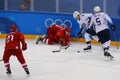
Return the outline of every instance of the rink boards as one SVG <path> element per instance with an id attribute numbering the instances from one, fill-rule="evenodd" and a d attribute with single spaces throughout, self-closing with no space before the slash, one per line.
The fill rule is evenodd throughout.
<path id="1" fill-rule="evenodd" d="M 70 41 L 74 42 L 78 42 L 85 43 L 85 39 L 83 38 L 77 39 L 79 38 L 72 38 L 71 36 Z M 36 35 L 24 35 L 26 39 L 34 39 L 35 41 Z M 120 46 L 120 42 L 111 41 L 111 46 Z M 100 44 L 100 43 L 94 40 L 90 41 L 93 43 L 91 44 Z M 5 38 L 6 36 L 6 34 L 0 34 L 0 38 Z"/>

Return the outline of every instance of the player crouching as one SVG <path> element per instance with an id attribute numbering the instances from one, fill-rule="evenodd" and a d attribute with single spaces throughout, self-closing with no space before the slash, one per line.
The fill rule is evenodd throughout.
<path id="1" fill-rule="evenodd" d="M 58 25 L 54 24 L 52 24 L 47 30 L 47 36 L 37 36 L 35 42 L 37 45 L 39 42 L 40 41 L 47 44 L 51 45 L 55 43 L 61 44 L 63 46 L 67 46 L 69 44 L 70 40 L 70 28 L 66 27 L 68 28 L 64 28 Z"/>

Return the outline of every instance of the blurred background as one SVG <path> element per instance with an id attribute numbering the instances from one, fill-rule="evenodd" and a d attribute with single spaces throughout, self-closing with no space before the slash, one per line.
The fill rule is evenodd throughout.
<path id="1" fill-rule="evenodd" d="M 114 17 L 120 17 L 120 0 L 0 0 L 0 10 L 10 10 L 25 11 L 33 11 L 48 12 L 64 13 L 70 14 L 74 12 L 73 11 L 77 10 L 81 12 L 82 13 L 90 13 L 94 11 L 92 10 L 94 6 L 99 5 L 101 7 L 102 11 L 103 11 L 109 14 L 109 16 Z"/>
<path id="2" fill-rule="evenodd" d="M 111 36 L 111 40 L 115 40 L 120 41 L 120 0 L 0 0 L 0 32 L 1 34 L 5 34 L 8 33 L 12 24 L 16 24 L 19 28 L 19 32 L 20 30 L 23 34 L 40 35 L 44 34 L 46 35 L 47 28 L 46 23 L 48 26 L 52 23 L 51 22 L 61 23 L 59 25 L 62 23 L 66 23 L 64 24 L 68 27 L 72 26 L 71 27 L 71 37 L 77 37 L 77 34 L 80 29 L 78 24 L 74 18 L 73 19 L 72 13 L 77 10 L 78 11 L 79 11 L 82 13 L 93 13 L 93 9 L 95 6 L 99 6 L 101 7 L 101 11 L 105 12 L 112 18 L 113 22 L 117 27 L 115 32 L 117 36 L 116 37 L 113 35 L 113 31 L 110 31 Z M 29 26 L 29 31 L 28 29 Z"/>

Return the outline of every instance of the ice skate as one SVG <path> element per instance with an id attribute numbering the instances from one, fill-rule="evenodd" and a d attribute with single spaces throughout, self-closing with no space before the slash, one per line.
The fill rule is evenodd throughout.
<path id="1" fill-rule="evenodd" d="M 112 61 L 114 58 L 107 50 L 105 53 L 104 51 L 104 56 L 111 59 Z"/>
<path id="2" fill-rule="evenodd" d="M 6 74 L 11 74 L 12 73 L 10 68 L 7 68 L 7 70 Z"/>
<path id="3" fill-rule="evenodd" d="M 35 40 L 35 42 L 37 45 L 40 40 L 40 36 L 37 36 Z"/>
<path id="4" fill-rule="evenodd" d="M 28 69 L 29 68 L 24 68 L 25 71 L 28 76 L 30 73 Z"/>
<path id="5" fill-rule="evenodd" d="M 88 47 L 84 48 L 85 51 L 90 50 L 91 50 L 91 46 L 86 46 Z"/>
<path id="6" fill-rule="evenodd" d="M 43 35 L 39 36 L 37 36 L 35 40 L 35 43 L 38 44 L 40 40 L 41 42 L 45 36 Z"/>

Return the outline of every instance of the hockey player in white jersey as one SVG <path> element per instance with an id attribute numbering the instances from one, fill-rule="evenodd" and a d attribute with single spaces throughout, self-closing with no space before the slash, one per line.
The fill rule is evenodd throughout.
<path id="1" fill-rule="evenodd" d="M 77 21 L 79 25 L 80 29 L 80 31 L 78 33 L 78 37 L 81 38 L 84 31 L 85 33 L 84 36 L 86 41 L 87 47 L 83 49 L 85 50 L 91 50 L 91 41 L 90 34 L 92 34 L 92 38 L 98 41 L 98 37 L 96 35 L 95 31 L 92 29 L 88 29 L 88 26 L 90 22 L 91 18 L 93 15 L 94 14 L 88 13 L 84 13 L 80 14 L 78 11 L 74 11 L 73 16 Z M 86 30 L 87 31 L 85 31 L 85 30 Z"/>
<path id="2" fill-rule="evenodd" d="M 95 25 L 96 33 L 98 37 L 100 42 L 101 42 L 104 53 L 104 56 L 106 57 L 115 58 L 109 53 L 110 41 L 110 34 L 109 27 L 107 23 L 108 21 L 111 25 L 111 29 L 113 30 L 117 29 L 116 28 L 112 21 L 110 17 L 105 13 L 100 12 L 101 10 L 99 6 L 95 6 L 97 7 L 93 7 L 95 8 L 93 9 L 95 13 L 91 19 L 91 21 L 89 27 L 90 27 L 94 24 Z"/>

